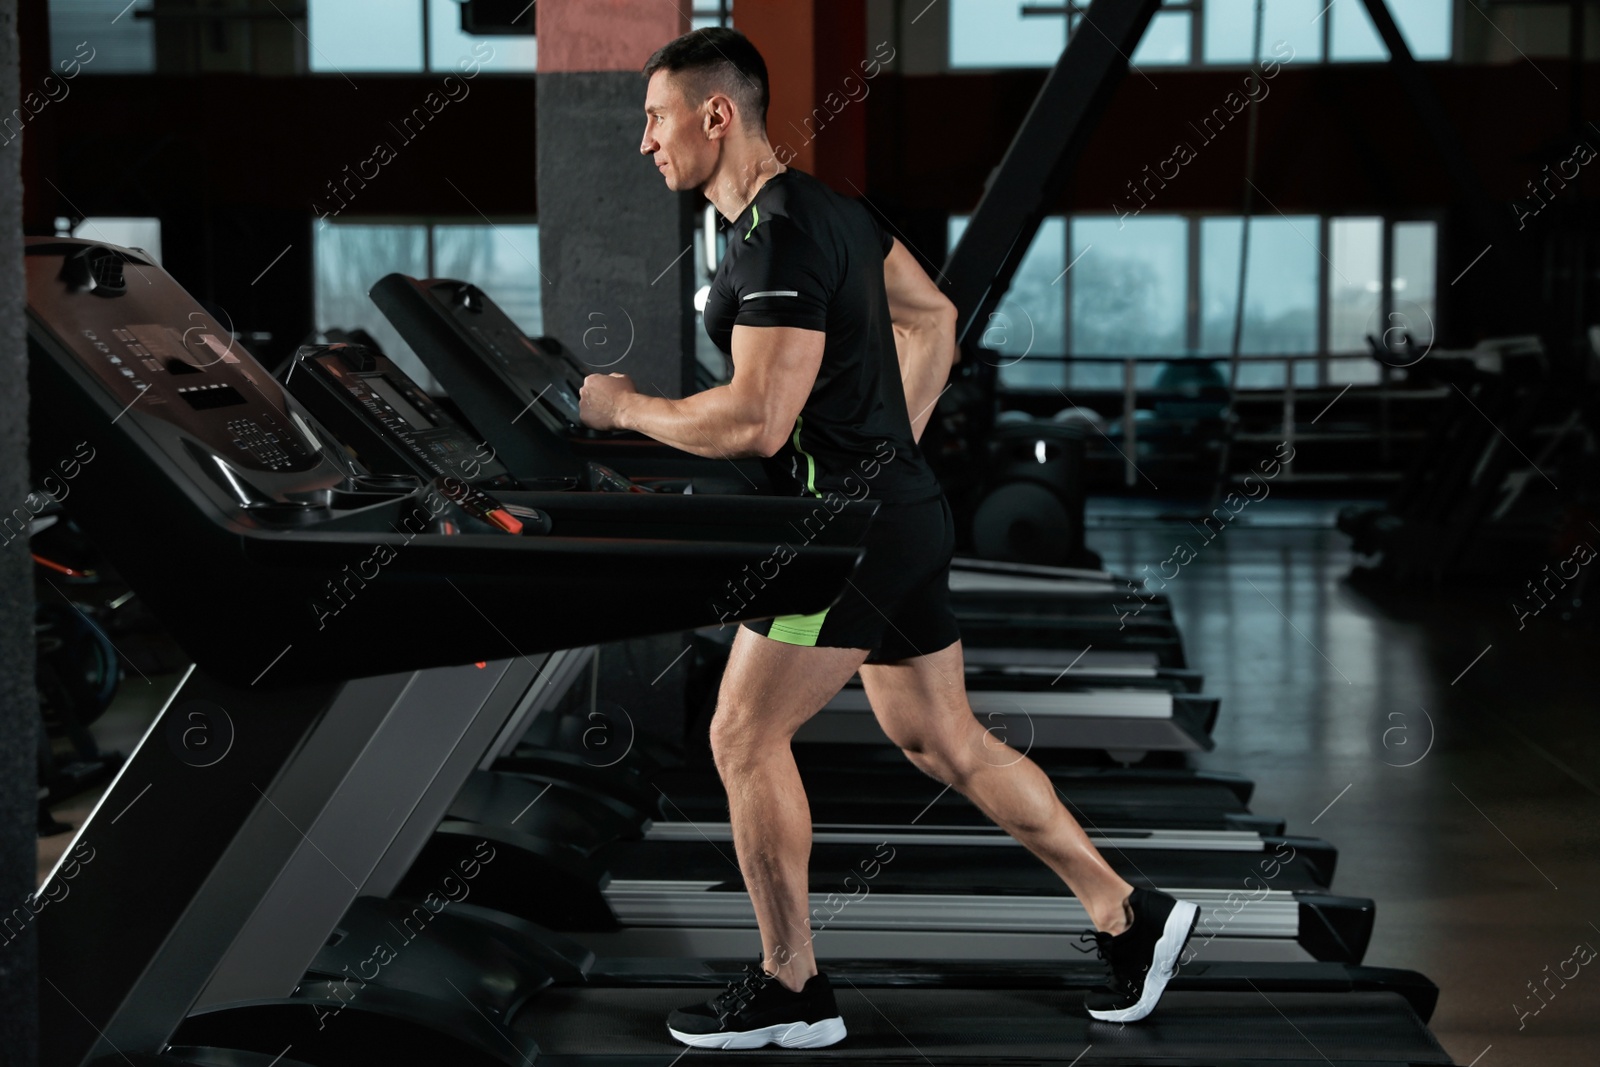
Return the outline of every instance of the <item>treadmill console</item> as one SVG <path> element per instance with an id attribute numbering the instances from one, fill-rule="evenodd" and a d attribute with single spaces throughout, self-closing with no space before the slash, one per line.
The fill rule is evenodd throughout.
<path id="1" fill-rule="evenodd" d="M 579 392 L 583 383 L 583 373 L 555 352 L 540 350 L 505 313 L 476 286 L 466 282 L 443 280 L 426 281 L 429 297 L 438 303 L 460 328 L 474 340 L 481 351 L 493 359 L 524 404 L 532 405 L 532 412 L 555 433 L 568 434 L 583 429 L 579 417 Z"/>
<path id="2" fill-rule="evenodd" d="M 50 322 L 72 322 L 72 329 L 55 333 L 56 340 L 74 355 L 79 370 L 94 380 L 119 412 L 114 419 L 146 429 L 169 449 L 185 452 L 238 507 L 259 513 L 294 511 L 305 503 L 299 495 L 346 485 L 360 473 L 321 438 L 272 377 L 208 314 L 167 278 L 159 266 L 137 251 L 86 241 L 35 239 L 28 243 L 26 262 L 30 323 L 37 329 Z"/>
<path id="3" fill-rule="evenodd" d="M 586 459 L 573 451 L 571 436 L 583 429 L 579 420 L 579 396 L 584 374 L 553 341 L 532 342 L 480 288 L 467 282 L 440 279 L 420 280 L 396 272 L 379 280 L 369 294 L 443 386 L 453 400 L 492 441 L 500 459 L 525 489 L 569 489 L 603 492 L 642 492 L 651 491 L 601 464 Z"/>
<path id="4" fill-rule="evenodd" d="M 355 449 L 358 460 L 373 470 L 395 473 L 417 473 L 426 477 L 453 476 L 481 490 L 520 488 L 486 443 L 451 416 L 386 356 L 359 345 L 303 346 L 296 354 L 284 382 L 301 402 L 341 439 Z"/>
<path id="5" fill-rule="evenodd" d="M 70 353 L 71 364 L 100 388 L 115 408 L 109 421 L 145 435 L 173 462 L 201 475 L 194 482 L 224 514 L 263 526 L 308 526 L 381 503 L 425 497 L 431 490 L 460 510 L 449 517 L 435 515 L 429 525 L 454 530 L 462 519 L 481 520 L 487 528 L 531 534 L 549 532 L 548 516 L 536 512 L 516 517 L 451 469 L 378 471 L 350 462 L 340 438 L 302 409 L 274 378 L 154 263 L 139 252 L 94 242 L 34 239 L 26 245 L 30 326 L 49 334 Z M 390 390 L 399 420 L 424 419 L 403 394 Z M 49 325 L 71 322 L 70 329 L 51 329 Z M 424 402 L 418 390 L 410 401 Z"/>

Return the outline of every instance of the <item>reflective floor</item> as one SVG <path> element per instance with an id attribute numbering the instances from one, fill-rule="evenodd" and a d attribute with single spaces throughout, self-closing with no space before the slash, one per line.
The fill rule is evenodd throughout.
<path id="1" fill-rule="evenodd" d="M 1509 605 L 1513 588 L 1449 588 L 1433 598 L 1385 596 L 1383 603 L 1348 580 L 1353 558 L 1344 537 L 1326 526 L 1327 507 L 1284 504 L 1255 525 L 1231 527 L 1209 543 L 1188 524 L 1104 514 L 1088 541 L 1117 573 L 1174 574 L 1163 562 L 1186 540 L 1195 554 L 1168 585 L 1190 660 L 1222 702 L 1213 751 L 1196 764 L 1243 773 L 1258 782 L 1252 809 L 1286 816 L 1289 832 L 1324 836 L 1341 850 L 1334 891 L 1375 898 L 1378 919 L 1367 963 L 1421 970 L 1442 988 L 1433 1030 L 1460 1065 L 1592 1065 L 1600 1061 L 1600 963 L 1586 965 L 1600 934 L 1600 632 L 1537 618 L 1519 632 Z"/>

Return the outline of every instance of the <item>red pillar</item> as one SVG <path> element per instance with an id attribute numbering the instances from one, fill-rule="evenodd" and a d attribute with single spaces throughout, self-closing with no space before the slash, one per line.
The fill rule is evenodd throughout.
<path id="1" fill-rule="evenodd" d="M 866 190 L 866 100 L 871 90 L 870 80 L 881 70 L 882 57 L 868 53 L 865 0 L 739 0 L 735 8 L 735 24 L 758 47 L 767 63 L 771 93 L 767 129 L 775 150 L 790 149 L 781 156 L 801 170 L 808 171 L 848 196 Z"/>
<path id="2" fill-rule="evenodd" d="M 539 46 L 538 67 L 540 73 L 614 71 L 639 71 L 655 49 L 688 30 L 687 4 L 664 3 L 659 0 L 540 0 L 535 14 Z"/>

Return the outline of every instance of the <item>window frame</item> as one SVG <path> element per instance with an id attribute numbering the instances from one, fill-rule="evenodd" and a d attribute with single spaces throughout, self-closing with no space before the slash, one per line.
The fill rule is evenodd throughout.
<path id="1" fill-rule="evenodd" d="M 509 215 L 490 218 L 480 215 L 447 215 L 382 215 L 342 216 L 337 221 L 321 220 L 314 224 L 312 236 L 312 268 L 310 278 L 314 330 L 322 331 L 327 326 L 322 322 L 318 303 L 318 274 L 316 261 L 318 233 L 324 228 L 353 227 L 419 227 L 424 231 L 425 269 L 424 278 L 438 277 L 436 230 L 456 226 L 489 227 L 539 225 L 537 216 L 525 214 Z M 426 391 L 435 392 L 439 384 L 423 365 L 419 373 L 414 367 L 412 374 Z M 540 307 L 541 330 L 543 323 L 543 298 L 541 285 Z M 535 269 L 541 270 L 536 262 Z"/>
<path id="2" fill-rule="evenodd" d="M 1444 211 L 1367 212 L 1369 211 L 1316 212 L 1318 249 L 1315 259 L 1315 332 L 1316 388 L 1328 386 L 1330 360 L 1358 358 L 1356 353 L 1330 351 L 1329 245 L 1332 222 L 1342 218 L 1377 219 L 1381 225 L 1379 322 L 1387 322 L 1395 307 L 1394 272 L 1395 226 L 1408 223 L 1428 223 L 1434 227 L 1434 255 L 1432 281 L 1434 307 L 1431 316 L 1434 338 L 1443 332 L 1439 251 L 1446 239 Z M 1176 355 L 1138 354 L 1111 358 L 1160 363 L 1189 358 L 1227 358 L 1202 355 L 1199 351 L 1204 327 L 1201 303 L 1201 229 L 1203 220 L 1217 218 L 1238 219 L 1239 214 L 1222 212 L 1172 212 L 1184 221 L 1186 278 L 1184 335 L 1187 351 Z M 1061 379 L 1057 388 L 1068 388 L 1068 367 L 1075 358 L 1106 358 L 1104 353 L 1077 353 L 1072 350 L 1073 328 L 1073 271 L 1067 270 L 1061 280 L 1064 352 L 1039 354 L 1061 360 Z M 1115 218 L 1103 213 L 1055 213 L 1044 217 L 1062 219 L 1064 237 L 1063 262 L 1073 263 L 1073 220 Z M 1022 395 L 1038 394 L 1049 391 L 1038 386 L 1006 385 L 1001 367 L 1000 392 Z M 1243 354 L 1240 361 L 1281 359 L 1286 354 Z"/>
<path id="3" fill-rule="evenodd" d="M 1156 13 L 1188 11 L 1190 15 L 1190 60 L 1186 63 L 1160 64 L 1163 68 L 1184 70 L 1203 67 L 1222 69 L 1234 68 L 1247 69 L 1260 60 L 1249 62 L 1230 60 L 1210 62 L 1204 58 L 1204 25 L 1206 0 L 1164 0 Z M 1062 17 L 1067 20 L 1066 37 L 1069 43 L 1089 5 L 1079 0 L 1016 0 L 1024 16 L 1037 18 Z M 1420 63 L 1454 63 L 1463 52 L 1464 38 L 1462 27 L 1465 0 L 1446 0 L 1450 17 L 1449 54 L 1441 58 L 1416 59 Z M 1313 63 L 1354 65 L 1390 62 L 1389 58 L 1338 60 L 1331 58 L 1332 24 L 1331 12 L 1325 11 L 1320 20 L 1321 55 Z M 951 16 L 947 15 L 945 25 L 946 41 L 943 69 L 952 73 L 992 73 L 1006 70 L 1045 69 L 1037 66 L 955 65 L 950 59 L 948 42 Z"/>

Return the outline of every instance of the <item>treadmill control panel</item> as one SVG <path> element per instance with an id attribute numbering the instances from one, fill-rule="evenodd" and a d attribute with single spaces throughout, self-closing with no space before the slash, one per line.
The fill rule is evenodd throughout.
<path id="1" fill-rule="evenodd" d="M 525 489 L 639 493 L 653 491 L 606 467 L 573 453 L 570 437 L 579 429 L 579 394 L 585 374 L 556 340 L 546 338 L 534 342 L 477 286 L 454 279 L 420 280 L 392 273 L 375 284 L 370 295 L 458 403 L 496 444 L 518 483 Z"/>
<path id="2" fill-rule="evenodd" d="M 95 377 L 124 412 L 117 417 L 165 423 L 222 459 L 233 472 L 309 472 L 328 465 L 318 438 L 290 406 L 281 387 L 214 319 L 165 278 L 161 268 L 132 251 L 97 243 L 61 240 L 30 242 L 26 264 L 31 319 L 73 322 L 73 331 L 57 339 L 74 353 L 81 367 Z M 119 276 L 125 281 L 121 287 L 108 286 L 104 280 Z M 167 284 L 147 285 L 146 276 L 156 275 Z M 85 292 L 108 299 L 83 301 Z"/>
<path id="3" fill-rule="evenodd" d="M 564 435 L 579 430 L 579 394 L 584 374 L 557 353 L 541 351 L 500 308 L 477 287 L 468 282 L 437 280 L 426 282 L 430 296 L 446 308 L 449 315 L 499 367 L 523 402 L 553 431 Z"/>
<path id="4" fill-rule="evenodd" d="M 362 462 L 373 469 L 455 477 L 479 489 L 516 488 L 517 484 L 486 443 L 450 415 L 388 358 L 360 345 L 339 344 L 326 346 L 306 346 L 297 352 L 287 384 L 320 421 L 332 428 L 341 439 L 354 445 Z M 297 382 L 296 373 L 308 378 L 303 387 Z"/>

